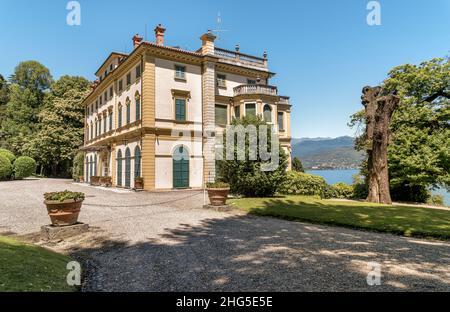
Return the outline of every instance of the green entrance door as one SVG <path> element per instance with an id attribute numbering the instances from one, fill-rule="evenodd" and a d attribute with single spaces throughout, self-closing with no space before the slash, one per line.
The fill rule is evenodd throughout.
<path id="1" fill-rule="evenodd" d="M 182 146 L 175 148 L 173 156 L 173 188 L 189 188 L 189 154 L 186 148 Z"/>

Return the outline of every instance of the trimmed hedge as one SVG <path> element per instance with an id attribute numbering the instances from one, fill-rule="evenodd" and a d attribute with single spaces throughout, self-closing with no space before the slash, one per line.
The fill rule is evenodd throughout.
<path id="1" fill-rule="evenodd" d="M 9 160 L 11 164 L 15 161 L 16 157 L 11 151 L 4 149 L 0 148 L 0 155 L 6 156 Z"/>
<path id="2" fill-rule="evenodd" d="M 313 196 L 328 197 L 329 187 L 324 178 L 319 176 L 314 175 L 305 173 L 291 171 L 287 173 L 287 176 L 281 185 L 279 191 L 281 194 L 292 195 L 302 195 Z"/>
<path id="3" fill-rule="evenodd" d="M 344 183 L 338 183 L 331 186 L 333 190 L 333 196 L 334 198 L 345 199 L 349 199 L 353 198 L 354 194 L 354 187 L 351 185 Z"/>
<path id="4" fill-rule="evenodd" d="M 11 176 L 13 171 L 13 166 L 12 166 L 10 161 L 9 158 L 2 154 L 0 154 L 0 180 L 3 180 L 10 179 Z"/>
<path id="5" fill-rule="evenodd" d="M 35 173 L 36 169 L 36 163 L 34 159 L 30 157 L 26 156 L 19 156 L 14 162 L 14 175 L 15 179 L 22 179 L 30 176 Z"/>

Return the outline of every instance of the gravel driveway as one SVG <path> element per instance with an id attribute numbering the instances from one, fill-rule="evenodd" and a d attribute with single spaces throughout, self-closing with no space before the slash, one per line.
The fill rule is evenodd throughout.
<path id="1" fill-rule="evenodd" d="M 413 239 L 397 236 L 359 231 L 335 227 L 320 226 L 261 217 L 246 216 L 238 212 L 222 213 L 202 209 L 203 195 L 201 191 L 183 191 L 160 193 L 135 192 L 106 190 L 73 183 L 67 180 L 46 179 L 8 182 L 0 182 L 0 232 L 21 235 L 37 232 L 41 225 L 49 223 L 42 201 L 42 192 L 66 189 L 85 192 L 87 196 L 79 219 L 90 224 L 91 230 L 89 234 L 58 243 L 52 247 L 70 252 L 76 258 L 84 260 L 84 267 L 89 269 L 88 281 L 83 289 L 89 291 L 450 291 L 450 242 Z M 381 270 L 381 285 L 369 286 L 367 282 L 367 274 L 371 271 L 370 262 L 379 263 Z"/>

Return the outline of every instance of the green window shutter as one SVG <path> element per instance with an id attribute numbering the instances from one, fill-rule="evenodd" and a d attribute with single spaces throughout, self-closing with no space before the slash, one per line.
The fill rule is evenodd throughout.
<path id="1" fill-rule="evenodd" d="M 256 116 L 256 106 L 253 102 L 253 104 L 245 104 L 246 117 L 247 116 L 251 116 L 249 115 Z"/>
<path id="2" fill-rule="evenodd" d="M 221 105 L 215 105 L 215 121 L 216 125 L 226 125 L 227 123 L 227 106 Z"/>
<path id="3" fill-rule="evenodd" d="M 176 120 L 181 121 L 185 121 L 186 119 L 186 100 L 182 99 L 176 99 L 175 104 L 175 114 Z"/>

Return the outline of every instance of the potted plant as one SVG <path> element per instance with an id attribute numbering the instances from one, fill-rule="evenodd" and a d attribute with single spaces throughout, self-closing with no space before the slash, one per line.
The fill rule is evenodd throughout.
<path id="1" fill-rule="evenodd" d="M 103 186 L 108 187 L 112 186 L 112 178 L 108 176 L 102 176 L 101 178 L 100 176 L 99 184 Z"/>
<path id="2" fill-rule="evenodd" d="M 79 182 L 83 183 L 84 181 L 84 176 L 82 175 L 80 176 L 79 177 Z"/>
<path id="3" fill-rule="evenodd" d="M 215 182 L 213 183 L 208 183 L 206 184 L 208 195 L 211 205 L 216 206 L 222 206 L 226 204 L 226 201 L 230 190 L 230 186 L 228 183 L 220 182 Z"/>
<path id="4" fill-rule="evenodd" d="M 142 177 L 136 177 L 134 183 L 134 188 L 137 190 L 141 190 L 143 189 L 144 181 Z"/>
<path id="5" fill-rule="evenodd" d="M 90 184 L 93 186 L 100 186 L 100 177 L 98 176 L 92 176 L 90 180 Z"/>
<path id="6" fill-rule="evenodd" d="M 44 202 L 47 208 L 48 214 L 51 220 L 53 226 L 66 226 L 76 224 L 78 221 L 78 217 L 82 203 L 85 197 L 85 194 L 80 192 L 73 192 L 66 190 L 61 192 L 53 192 L 44 194 Z"/>

